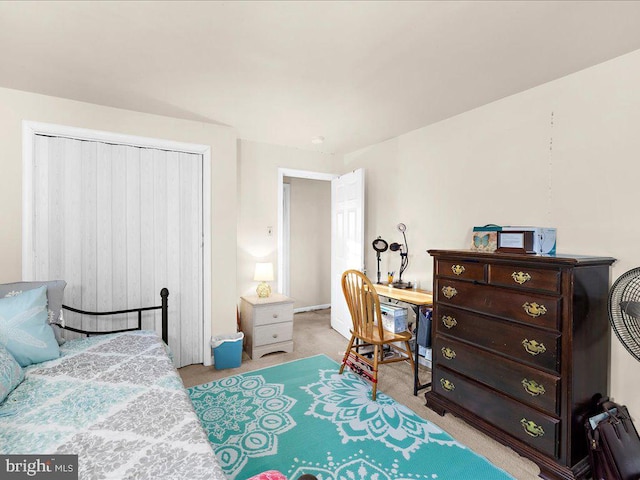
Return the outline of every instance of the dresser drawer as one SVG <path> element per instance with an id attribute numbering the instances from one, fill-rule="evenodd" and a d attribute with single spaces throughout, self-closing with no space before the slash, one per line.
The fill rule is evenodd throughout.
<path id="1" fill-rule="evenodd" d="M 264 305 L 258 307 L 254 307 L 254 325 L 258 326 L 263 325 L 281 322 L 289 322 L 293 320 L 293 303 L 274 304 Z"/>
<path id="2" fill-rule="evenodd" d="M 555 293 L 560 293 L 560 271 L 556 270 L 531 268 L 520 265 L 504 265 L 490 264 L 488 267 L 488 280 L 489 284 L 504 286 L 543 290 Z"/>
<path id="3" fill-rule="evenodd" d="M 466 280 L 484 281 L 485 269 L 485 264 L 477 262 L 465 261 L 443 259 L 437 261 L 435 266 L 436 270 L 435 274 L 444 277 L 448 277 Z"/>
<path id="4" fill-rule="evenodd" d="M 519 363 L 446 337 L 436 336 L 436 348 L 433 353 L 435 361 L 443 366 L 463 374 L 504 393 L 518 400 L 546 411 L 552 414 L 559 414 L 559 387 L 560 381 L 558 377 Z"/>
<path id="5" fill-rule="evenodd" d="M 449 304 L 497 316 L 551 329 L 559 329 L 561 298 L 543 295 L 535 293 L 521 292 L 499 288 L 488 285 L 481 285 L 446 279 L 437 279 L 434 288 L 435 301 L 442 304 Z"/>
<path id="6" fill-rule="evenodd" d="M 498 394 L 494 391 L 456 373 L 444 368 L 440 368 L 434 373 L 433 388 L 436 393 L 460 405 L 514 437 L 549 456 L 558 457 L 558 440 L 560 428 L 560 420 L 542 413 L 516 401 Z"/>
<path id="7" fill-rule="evenodd" d="M 259 346 L 292 340 L 293 328 L 292 322 L 284 322 L 275 324 L 256 327 L 254 333 L 254 346 Z"/>
<path id="8" fill-rule="evenodd" d="M 435 327 L 437 335 L 452 337 L 504 355 L 537 367 L 559 372 L 560 362 L 559 350 L 560 334 L 540 329 L 489 317 L 442 305 L 438 305 L 436 310 Z M 439 343 L 433 343 L 439 348 Z"/>

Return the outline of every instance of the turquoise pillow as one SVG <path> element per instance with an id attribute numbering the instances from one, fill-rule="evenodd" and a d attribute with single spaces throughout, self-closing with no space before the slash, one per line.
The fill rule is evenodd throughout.
<path id="1" fill-rule="evenodd" d="M 0 346 L 0 404 L 18 384 L 19 385 L 24 378 L 24 371 L 14 358 L 4 347 Z"/>
<path id="2" fill-rule="evenodd" d="M 48 322 L 46 286 L 24 292 L 18 295 L 6 298 L 0 298 L 0 342 L 22 367 L 32 364 L 54 359 L 59 357 L 59 347 L 52 329 Z"/>

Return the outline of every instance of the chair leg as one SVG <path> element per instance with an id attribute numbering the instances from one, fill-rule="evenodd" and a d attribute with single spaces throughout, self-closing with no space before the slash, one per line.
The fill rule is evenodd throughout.
<path id="1" fill-rule="evenodd" d="M 377 386 L 378 378 L 379 353 L 380 347 L 377 343 L 374 347 L 374 353 L 373 376 L 372 401 L 376 401 Z"/>
<path id="2" fill-rule="evenodd" d="M 410 345 L 408 341 L 406 341 L 405 344 L 407 354 L 410 364 L 412 368 L 412 373 L 416 371 L 417 366 L 415 364 L 413 356 L 411 352 L 411 350 Z M 416 348 L 418 348 L 418 346 L 416 343 Z"/>
<path id="3" fill-rule="evenodd" d="M 339 374 L 342 374 L 346 365 L 347 360 L 352 348 L 353 342 L 354 344 L 355 337 L 356 336 L 352 335 L 347 347 L 345 354 L 343 358 L 342 364 L 339 371 Z"/>

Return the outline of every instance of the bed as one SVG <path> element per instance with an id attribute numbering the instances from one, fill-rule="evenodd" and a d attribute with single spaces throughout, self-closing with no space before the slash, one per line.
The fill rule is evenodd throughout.
<path id="1" fill-rule="evenodd" d="M 168 291 L 163 288 L 160 306 L 118 311 L 114 313 L 139 313 L 138 327 L 112 333 L 86 332 L 58 321 L 58 327 L 92 335 L 84 338 L 65 342 L 59 346 L 59 357 L 22 367 L 24 377 L 0 405 L 0 454 L 69 454 L 78 455 L 78 471 L 80 479 L 226 479 L 217 461 L 177 371 L 174 367 L 166 344 Z M 141 318 L 144 311 L 158 309 L 162 311 L 163 339 L 154 332 L 141 330 Z M 97 314 L 70 308 L 75 312 Z"/>
<path id="2" fill-rule="evenodd" d="M 65 455 L 77 456 L 77 478 L 84 480 L 114 479 L 215 480 L 226 478 L 217 460 L 172 360 L 167 344 L 169 291 L 162 288 L 160 305 L 107 312 L 91 312 L 63 305 L 64 280 L 43 282 L 19 282 L 0 285 L 0 455 L 35 455 L 54 460 Z M 136 315 L 136 327 L 107 331 L 89 331 L 66 324 L 63 311 L 95 316 Z M 160 310 L 162 333 L 142 330 L 142 316 Z M 270 470 L 248 480 L 288 480 L 279 471 Z M 62 329 L 87 336 L 67 341 L 63 338 Z M 299 480 L 316 480 L 312 475 L 306 475 Z"/>

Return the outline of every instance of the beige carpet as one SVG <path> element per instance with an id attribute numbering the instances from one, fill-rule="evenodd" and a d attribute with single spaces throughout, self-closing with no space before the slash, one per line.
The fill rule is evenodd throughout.
<path id="1" fill-rule="evenodd" d="M 409 407 L 419 415 L 439 426 L 456 439 L 504 470 L 519 480 L 531 480 L 538 479 L 539 469 L 534 463 L 520 456 L 509 448 L 504 446 L 469 426 L 463 421 L 447 413 L 443 418 L 425 406 L 423 389 L 416 398 L 413 394 L 413 380 L 410 366 L 403 362 L 396 364 L 382 365 L 379 375 L 379 390 L 391 396 L 397 401 Z M 179 369 L 184 385 L 188 387 L 205 383 L 220 378 L 322 353 L 340 362 L 348 341 L 330 327 L 330 310 L 316 311 L 296 314 L 294 318 L 294 352 L 269 354 L 259 359 L 251 359 L 244 353 L 241 367 L 233 369 L 219 370 L 201 365 L 192 365 Z M 421 383 L 430 381 L 430 370 L 421 366 L 419 372 Z"/>

